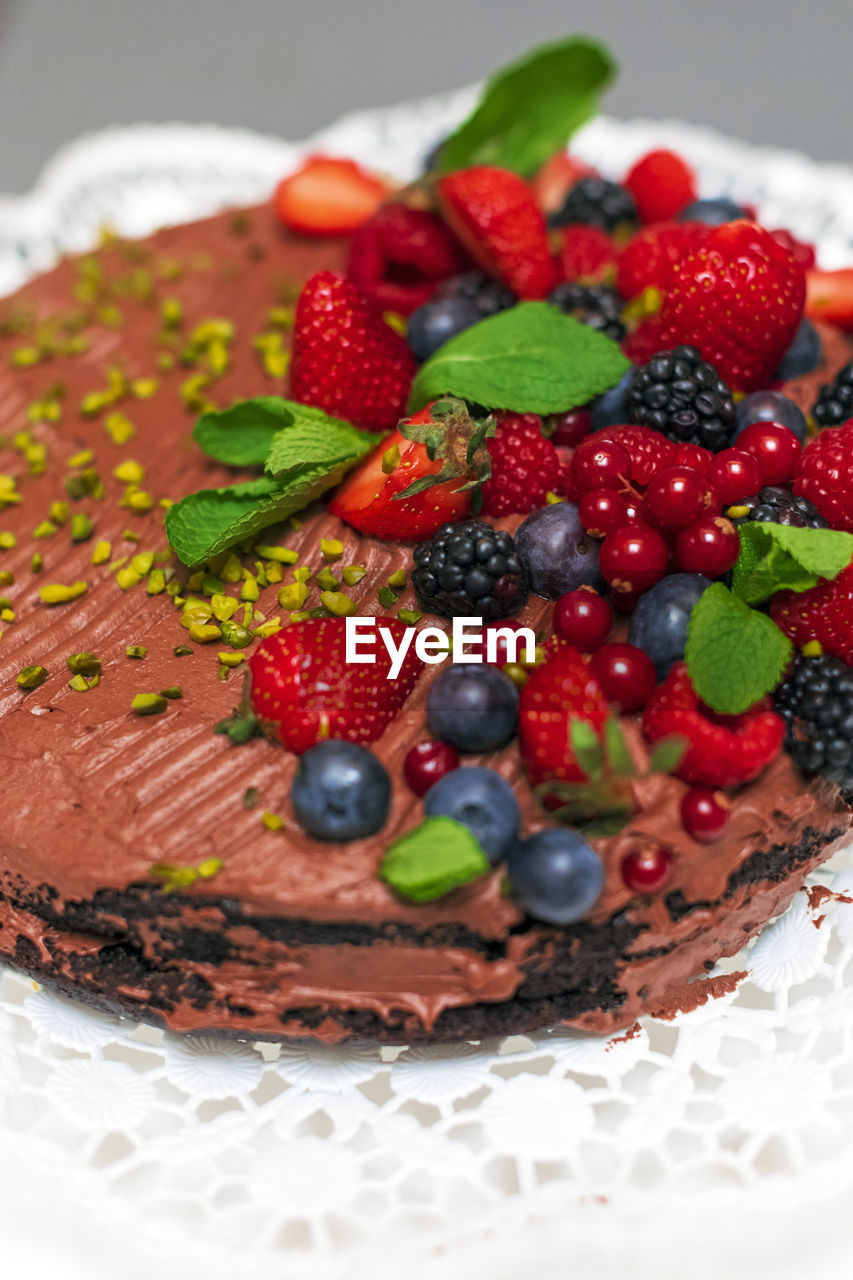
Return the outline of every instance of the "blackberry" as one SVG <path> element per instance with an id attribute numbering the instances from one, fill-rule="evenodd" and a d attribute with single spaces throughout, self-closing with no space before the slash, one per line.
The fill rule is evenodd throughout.
<path id="1" fill-rule="evenodd" d="M 769 522 L 801 528 L 805 527 L 819 529 L 827 527 L 827 522 L 808 499 L 801 497 L 796 497 L 787 489 L 774 486 L 765 486 L 755 495 L 747 497 L 734 504 L 735 508 L 746 508 L 745 513 L 730 517 L 737 526 L 748 521 Z"/>
<path id="2" fill-rule="evenodd" d="M 445 279 L 436 288 L 431 300 L 435 302 L 458 298 L 474 303 L 482 319 L 513 306 L 517 301 L 516 295 L 504 284 L 483 272 L 478 270 L 473 270 Z"/>
<path id="3" fill-rule="evenodd" d="M 634 372 L 626 397 L 629 419 L 658 431 L 678 443 L 692 443 L 716 452 L 726 448 L 735 426 L 736 414 L 732 393 L 712 364 L 702 360 L 700 351 L 692 346 L 681 345 L 669 351 L 658 352 L 649 361 Z"/>
<path id="4" fill-rule="evenodd" d="M 575 223 L 581 223 L 599 227 L 609 232 L 623 226 L 636 227 L 638 223 L 637 209 L 633 197 L 626 188 L 603 178 L 593 176 L 580 178 L 569 191 L 561 208 L 550 216 L 549 224 L 555 228 Z"/>
<path id="5" fill-rule="evenodd" d="M 785 746 L 797 764 L 806 774 L 819 774 L 840 786 L 847 794 L 853 790 L 853 669 L 838 658 L 823 655 L 814 657 L 799 656 L 787 680 L 774 693 L 775 708 L 785 721 L 786 729 Z"/>
<path id="6" fill-rule="evenodd" d="M 424 610 L 450 618 L 458 616 L 482 617 L 484 621 L 503 619 L 517 612 L 529 596 L 527 573 L 510 534 L 496 529 L 484 521 L 469 520 L 440 527 L 430 540 L 415 547 L 412 580 L 419 602 Z"/>
<path id="7" fill-rule="evenodd" d="M 607 285 L 585 285 L 575 282 L 565 282 L 556 286 L 549 295 L 547 301 L 565 313 L 572 315 L 578 320 L 592 329 L 603 333 L 614 341 L 621 342 L 627 332 L 620 318 L 625 302 L 616 289 Z"/>
<path id="8" fill-rule="evenodd" d="M 847 421 L 853 414 L 853 360 L 850 360 L 839 372 L 833 381 L 820 387 L 817 399 L 812 409 L 812 415 L 820 427 L 837 426 Z"/>

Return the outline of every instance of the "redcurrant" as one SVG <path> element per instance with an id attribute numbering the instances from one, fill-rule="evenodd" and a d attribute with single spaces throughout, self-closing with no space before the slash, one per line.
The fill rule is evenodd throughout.
<path id="1" fill-rule="evenodd" d="M 601 546 L 599 557 L 599 569 L 614 591 L 621 593 L 641 592 L 646 590 L 662 577 L 666 569 L 669 557 L 668 549 L 661 535 L 647 524 L 632 523 L 608 533 Z"/>
<path id="2" fill-rule="evenodd" d="M 443 776 L 459 767 L 461 759 L 454 747 L 447 743 L 433 740 L 424 740 L 414 745 L 407 754 L 403 762 L 403 770 L 406 781 L 412 791 L 418 796 L 422 796 Z"/>
<path id="3" fill-rule="evenodd" d="M 681 443 L 677 445 L 673 465 L 687 466 L 703 475 L 707 474 L 708 469 L 714 456 L 711 451 L 701 446 L 689 443 Z"/>
<path id="4" fill-rule="evenodd" d="M 752 454 L 759 466 L 762 484 L 770 486 L 784 484 L 792 478 L 796 463 L 802 451 L 802 446 L 797 436 L 784 425 L 770 421 L 762 421 L 747 426 L 737 439 L 737 448 Z"/>
<path id="5" fill-rule="evenodd" d="M 603 598 L 591 587 L 582 587 L 560 597 L 554 606 L 553 623 L 555 635 L 584 652 L 592 652 L 604 644 L 612 629 L 613 619 L 611 608 Z"/>
<path id="6" fill-rule="evenodd" d="M 603 645 L 592 657 L 590 668 L 607 700 L 615 704 L 622 713 L 629 714 L 643 708 L 654 690 L 656 682 L 655 667 L 648 655 L 636 646 L 626 643 L 612 643 Z"/>
<path id="7" fill-rule="evenodd" d="M 713 487 L 722 505 L 726 506 L 758 492 L 762 485 L 761 471 L 757 459 L 745 450 L 735 447 L 724 449 L 714 457 L 707 474 L 708 481 Z"/>
<path id="8" fill-rule="evenodd" d="M 659 847 L 635 849 L 622 860 L 621 869 L 623 881 L 632 892 L 641 893 L 653 893 L 660 889 L 668 879 L 671 870 L 672 856 L 668 851 Z"/>
<path id="9" fill-rule="evenodd" d="M 681 802 L 681 821 L 686 833 L 701 843 L 711 842 L 719 837 L 729 821 L 730 812 L 728 799 L 724 793 L 703 787 L 692 787 L 685 792 Z"/>
<path id="10" fill-rule="evenodd" d="M 740 538 L 737 530 L 730 520 L 721 516 L 704 515 L 698 518 L 678 531 L 676 542 L 676 556 L 681 569 L 686 572 L 702 574 L 712 578 L 720 576 L 733 566 L 740 550 Z"/>
<path id="11" fill-rule="evenodd" d="M 613 530 L 629 522 L 629 502 L 622 494 L 612 489 L 598 488 L 585 493 L 578 504 L 578 513 L 582 526 L 594 537 L 603 537 Z"/>
<path id="12" fill-rule="evenodd" d="M 545 420 L 546 432 L 548 428 L 552 428 L 550 436 L 551 442 L 557 447 L 564 446 L 575 447 L 590 434 L 591 426 L 591 420 L 589 411 L 585 409 L 575 409 L 563 414 L 556 414 Z"/>
<path id="13" fill-rule="evenodd" d="M 686 524 L 706 510 L 710 497 L 707 484 L 699 472 L 684 466 L 671 466 L 663 469 L 651 479 L 644 495 L 645 504 L 660 524 L 669 527 L 678 527 Z"/>
<path id="14" fill-rule="evenodd" d="M 576 449 L 572 459 L 570 472 L 572 483 L 581 494 L 599 488 L 618 489 L 630 479 L 631 466 L 629 456 L 624 447 L 617 443 L 606 442 L 598 443 L 593 438 L 585 441 Z"/>

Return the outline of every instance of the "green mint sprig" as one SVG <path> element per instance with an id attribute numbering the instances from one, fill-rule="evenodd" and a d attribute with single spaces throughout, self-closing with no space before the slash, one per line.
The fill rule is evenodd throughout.
<path id="1" fill-rule="evenodd" d="M 420 368 L 413 382 L 408 406 L 412 412 L 439 396 L 450 395 L 490 408 L 546 414 L 568 411 L 613 387 L 631 366 L 616 343 L 545 302 L 525 302 L 487 318 L 449 340 Z"/>
<path id="2" fill-rule="evenodd" d="M 704 703 L 720 714 L 738 714 L 745 711 L 779 683 L 792 655 L 792 642 L 767 615 L 750 607 L 718 581 L 704 591 L 691 613 L 685 652 L 685 659 L 694 689 Z"/>
<path id="3" fill-rule="evenodd" d="M 418 826 L 400 837 L 390 845 L 380 863 L 379 877 L 401 896 L 415 902 L 432 901 L 486 873 L 489 869 L 489 862 L 479 843 L 468 828 L 448 817 L 434 816 L 427 818 Z"/>
<path id="4" fill-rule="evenodd" d="M 600 95 L 616 77 L 617 65 L 607 48 L 596 40 L 579 35 L 535 48 L 521 59 L 499 71 L 488 81 L 472 114 L 443 142 L 435 164 L 439 174 L 477 164 L 488 164 L 513 170 L 526 177 L 534 174 L 551 155 L 565 147 L 571 135 L 597 112 Z"/>
<path id="5" fill-rule="evenodd" d="M 853 561 L 853 534 L 830 529 L 799 528 L 768 522 L 749 522 L 740 527 L 740 553 L 733 570 L 732 589 L 734 594 L 747 604 L 757 604 L 767 599 L 778 590 L 786 589 L 800 593 L 814 587 L 820 578 L 833 579 Z"/>
<path id="6" fill-rule="evenodd" d="M 166 531 L 173 549 L 184 564 L 192 567 L 280 522 L 306 506 L 341 481 L 345 473 L 378 443 L 380 437 L 313 408 L 269 396 L 239 403 L 224 411 L 202 415 L 194 434 L 202 448 L 219 461 L 241 466 L 264 466 L 267 474 L 256 479 L 218 488 L 200 490 L 181 499 L 166 514 Z"/>

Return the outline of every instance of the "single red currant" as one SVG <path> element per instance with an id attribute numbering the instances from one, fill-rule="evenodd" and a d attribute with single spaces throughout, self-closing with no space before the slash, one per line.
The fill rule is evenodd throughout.
<path id="1" fill-rule="evenodd" d="M 714 457 L 707 474 L 708 481 L 713 487 L 722 505 L 726 506 L 758 492 L 762 485 L 761 471 L 757 459 L 745 450 L 735 447 L 724 449 Z"/>
<path id="2" fill-rule="evenodd" d="M 570 472 L 572 483 L 581 494 L 598 488 L 618 489 L 630 479 L 631 469 L 630 459 L 626 450 L 620 444 L 607 442 L 597 443 L 594 438 L 585 441 L 576 449 L 572 459 Z"/>
<path id="3" fill-rule="evenodd" d="M 611 589 L 608 598 L 615 611 L 624 615 L 628 615 L 632 614 L 639 600 L 643 594 L 643 590 L 627 591 L 622 591 Z"/>
<path id="4" fill-rule="evenodd" d="M 663 469 L 651 479 L 644 495 L 645 504 L 659 523 L 667 527 L 679 527 L 686 524 L 706 510 L 710 500 L 708 486 L 700 473 L 686 466 L 671 466 Z"/>
<path id="5" fill-rule="evenodd" d="M 547 436 L 548 428 L 552 428 L 550 438 L 555 447 L 565 446 L 575 447 L 590 434 L 591 426 L 591 420 L 589 411 L 585 409 L 576 409 L 563 414 L 556 414 L 544 420 Z"/>
<path id="6" fill-rule="evenodd" d="M 714 456 L 711 451 L 701 446 L 689 443 L 681 443 L 677 445 L 673 465 L 687 466 L 705 476 Z"/>
<path id="7" fill-rule="evenodd" d="M 725 793 L 702 787 L 692 787 L 685 792 L 681 802 L 681 821 L 686 832 L 696 840 L 705 843 L 711 842 L 720 836 L 729 821 L 730 813 L 729 801 Z"/>
<path id="8" fill-rule="evenodd" d="M 792 478 L 796 463 L 802 451 L 802 446 L 797 436 L 784 425 L 769 420 L 750 424 L 737 438 L 737 448 L 751 454 L 758 461 L 762 485 L 783 485 Z"/>
<path id="9" fill-rule="evenodd" d="M 554 605 L 553 620 L 554 632 L 558 637 L 584 652 L 592 652 L 604 644 L 613 626 L 613 616 L 610 606 L 593 588 L 585 586 L 561 596 Z"/>
<path id="10" fill-rule="evenodd" d="M 583 527 L 594 537 L 604 537 L 607 533 L 629 522 L 629 501 L 617 490 L 598 488 L 585 493 L 578 504 L 578 516 Z"/>
<path id="11" fill-rule="evenodd" d="M 737 530 L 730 520 L 721 516 L 704 515 L 679 530 L 676 541 L 676 556 L 682 570 L 689 573 L 703 574 L 709 577 L 719 577 L 732 567 L 738 556 L 740 548 L 740 538 Z"/>
<path id="12" fill-rule="evenodd" d="M 669 557 L 668 549 L 661 535 L 648 525 L 636 523 L 623 526 L 607 534 L 599 552 L 599 567 L 604 577 L 616 593 L 644 592 L 662 577 L 666 569 Z"/>
<path id="13" fill-rule="evenodd" d="M 623 881 L 633 893 L 654 893 L 665 884 L 671 871 L 672 857 L 668 851 L 659 847 L 635 849 L 622 860 L 621 869 Z"/>
<path id="14" fill-rule="evenodd" d="M 422 796 L 443 776 L 459 767 L 460 758 L 455 748 L 445 742 L 430 740 L 424 740 L 414 745 L 406 755 L 403 764 L 403 770 L 406 781 L 412 791 L 418 796 Z"/>
<path id="15" fill-rule="evenodd" d="M 629 714 L 637 711 L 644 707 L 655 689 L 656 679 L 655 667 L 648 655 L 636 646 L 626 643 L 611 643 L 603 645 L 592 657 L 590 668 L 607 700 L 615 704 L 622 713 Z"/>

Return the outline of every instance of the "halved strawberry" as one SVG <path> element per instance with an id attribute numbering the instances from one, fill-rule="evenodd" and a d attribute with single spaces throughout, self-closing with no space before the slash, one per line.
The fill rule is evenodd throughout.
<path id="1" fill-rule="evenodd" d="M 262 642 L 249 661 L 252 709 L 265 724 L 274 727 L 284 746 L 300 755 L 317 742 L 329 737 L 364 743 L 376 741 L 398 713 L 414 687 L 423 666 L 410 645 L 397 678 L 389 679 L 390 659 L 384 645 L 377 646 L 375 663 L 346 663 L 346 618 L 334 617 L 293 623 Z M 399 620 L 384 620 L 398 646 L 406 628 Z"/>
<path id="2" fill-rule="evenodd" d="M 382 179 L 364 169 L 352 159 L 316 155 L 308 157 L 302 166 L 278 185 L 273 198 L 275 211 L 280 222 L 290 230 L 309 235 L 334 236 L 350 234 L 372 215 L 389 194 L 392 188 Z"/>
<path id="3" fill-rule="evenodd" d="M 420 540 L 430 537 L 442 524 L 464 518 L 471 509 L 472 489 L 490 473 L 489 455 L 485 443 L 486 435 L 494 435 L 494 419 L 473 420 L 462 402 L 448 399 L 433 403 L 407 419 L 350 473 L 329 502 L 329 510 L 362 533 L 390 540 Z"/>
<path id="4" fill-rule="evenodd" d="M 847 333 L 853 333 L 853 267 L 831 271 L 809 270 L 806 275 L 806 295 L 805 314 L 811 321 L 821 321 L 833 324 Z"/>
<path id="5" fill-rule="evenodd" d="M 545 220 L 528 186 L 521 177 L 511 171 L 489 166 L 476 166 L 448 174 L 436 183 L 440 207 L 451 228 L 483 268 L 500 279 L 522 299 L 543 299 L 557 283 L 558 269 L 550 248 Z"/>

